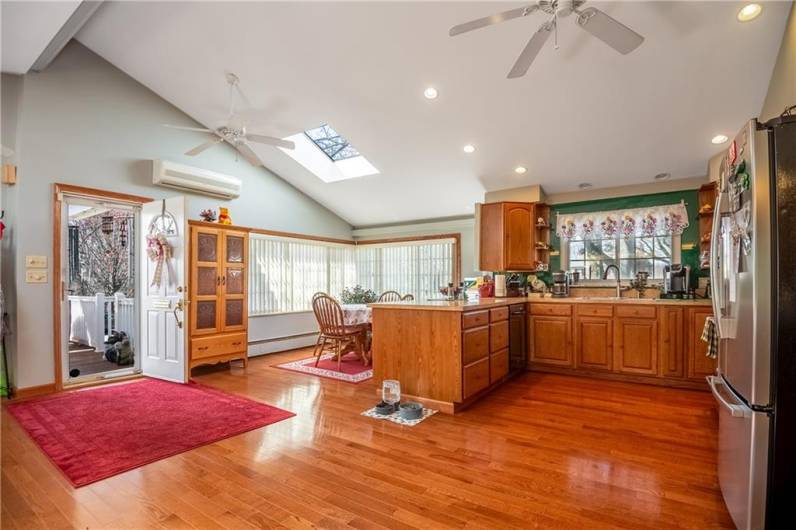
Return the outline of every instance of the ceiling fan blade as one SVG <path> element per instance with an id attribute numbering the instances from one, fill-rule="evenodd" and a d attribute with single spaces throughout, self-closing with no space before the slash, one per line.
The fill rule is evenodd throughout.
<path id="1" fill-rule="evenodd" d="M 246 135 L 246 139 L 253 142 L 276 146 L 292 150 L 296 148 L 294 142 L 285 140 L 282 139 L 264 135 L 247 133 Z"/>
<path id="2" fill-rule="evenodd" d="M 223 138 L 219 137 L 216 137 L 204 143 L 199 145 L 192 149 L 184 153 L 189 156 L 195 156 L 215 145 L 223 141 Z"/>
<path id="3" fill-rule="evenodd" d="M 634 31 L 603 12 L 595 8 L 589 7 L 578 13 L 577 21 L 578 25 L 622 54 L 628 54 L 642 44 L 644 37 Z"/>
<path id="4" fill-rule="evenodd" d="M 525 16 L 539 9 L 536 3 L 528 6 L 514 9 L 496 14 L 491 16 L 478 19 L 452 27 L 449 31 L 449 36 L 453 36 L 498 23 L 509 20 Z"/>
<path id="5" fill-rule="evenodd" d="M 507 77 L 510 78 L 516 78 L 524 76 L 527 72 L 529 68 L 555 27 L 555 18 L 542 24 L 536 32 L 535 32 L 513 66 Z"/>
<path id="6" fill-rule="evenodd" d="M 213 133 L 214 131 L 210 129 L 204 128 L 191 127 L 171 125 L 169 124 L 161 124 L 165 127 L 182 130 L 192 131 L 199 132 L 206 132 Z"/>
<path id="7" fill-rule="evenodd" d="M 255 167 L 264 165 L 262 163 L 254 152 L 247 144 L 243 143 L 238 143 L 235 147 L 248 162 Z"/>

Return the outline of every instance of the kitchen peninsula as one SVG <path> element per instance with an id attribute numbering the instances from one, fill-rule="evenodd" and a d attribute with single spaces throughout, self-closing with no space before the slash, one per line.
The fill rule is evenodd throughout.
<path id="1" fill-rule="evenodd" d="M 639 383 L 705 389 L 704 377 L 715 373 L 715 361 L 705 356 L 706 345 L 700 338 L 705 319 L 712 314 L 710 300 L 673 300 L 601 297 L 539 298 L 489 298 L 467 301 L 410 301 L 373 304 L 373 356 L 374 378 L 378 385 L 385 379 L 399 379 L 405 396 L 447 413 L 460 410 L 505 381 L 509 374 L 509 309 L 525 308 L 525 333 L 511 335 L 524 337 L 525 369 L 621 380 Z"/>

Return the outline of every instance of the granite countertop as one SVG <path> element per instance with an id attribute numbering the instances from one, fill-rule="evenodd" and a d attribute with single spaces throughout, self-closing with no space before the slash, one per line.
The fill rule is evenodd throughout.
<path id="1" fill-rule="evenodd" d="M 466 300 L 448 301 L 415 301 L 387 302 L 368 304 L 372 308 L 442 311 L 467 311 L 500 307 L 521 303 L 537 304 L 542 303 L 571 304 L 575 303 L 598 304 L 662 305 L 691 306 L 711 306 L 711 299 L 680 300 L 644 298 L 586 297 L 574 297 L 554 298 L 548 295 L 542 298 L 538 296 L 499 298 L 482 298 Z"/>

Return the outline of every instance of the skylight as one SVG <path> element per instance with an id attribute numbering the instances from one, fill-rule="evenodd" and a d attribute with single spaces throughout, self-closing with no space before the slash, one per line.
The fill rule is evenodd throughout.
<path id="1" fill-rule="evenodd" d="M 377 174 L 379 170 L 375 167 L 350 144 L 347 139 L 342 136 L 329 125 L 325 124 L 319 127 L 295 134 L 284 139 L 291 141 L 295 144 L 295 148 L 290 150 L 279 147 L 283 152 L 321 180 L 328 183 Z"/>
<path id="2" fill-rule="evenodd" d="M 336 162 L 360 156 L 360 153 L 343 137 L 327 124 L 324 124 L 319 127 L 305 131 L 306 136 L 333 161 Z"/>

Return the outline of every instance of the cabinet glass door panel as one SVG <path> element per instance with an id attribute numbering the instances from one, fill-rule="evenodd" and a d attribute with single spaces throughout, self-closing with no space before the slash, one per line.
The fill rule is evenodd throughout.
<path id="1" fill-rule="evenodd" d="M 197 261 L 204 262 L 216 262 L 218 258 L 217 250 L 218 248 L 218 234 L 205 232 L 197 232 Z"/>
<path id="2" fill-rule="evenodd" d="M 244 292 L 244 273 L 243 269 L 237 268 L 227 268 L 226 270 L 225 291 L 227 295 L 242 295 Z"/>
<path id="3" fill-rule="evenodd" d="M 214 300 L 208 300 L 206 301 L 198 301 L 195 306 L 196 308 L 196 324 L 195 326 L 197 331 L 209 331 L 213 332 L 216 330 L 217 318 L 217 302 Z"/>
<path id="4" fill-rule="evenodd" d="M 227 263 L 243 263 L 244 259 L 244 236 L 225 235 L 226 247 L 226 254 L 225 258 Z"/>
<path id="5" fill-rule="evenodd" d="M 198 266 L 196 276 L 196 294 L 200 296 L 212 296 L 216 295 L 219 281 L 218 269 L 214 266 Z"/>
<path id="6" fill-rule="evenodd" d="M 227 299 L 225 302 L 225 313 L 224 328 L 226 329 L 243 325 L 243 318 L 244 312 L 243 303 L 244 303 L 242 299 Z"/>

